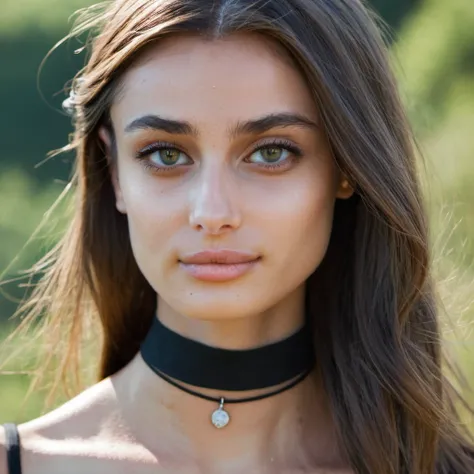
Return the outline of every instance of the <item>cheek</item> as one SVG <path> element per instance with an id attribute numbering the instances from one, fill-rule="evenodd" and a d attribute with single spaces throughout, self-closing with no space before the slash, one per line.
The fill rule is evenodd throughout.
<path id="1" fill-rule="evenodd" d="M 290 244 L 291 249 L 287 256 L 292 255 L 292 261 L 296 261 L 306 267 L 309 266 L 312 272 L 321 261 L 326 251 L 331 232 L 334 207 L 334 198 L 326 194 L 313 193 L 308 193 L 307 205 L 303 206 L 295 206 L 294 211 L 288 223 L 284 228 L 282 238 L 286 239 Z"/>
<path id="2" fill-rule="evenodd" d="M 126 209 L 131 243 L 134 254 L 138 264 L 146 277 L 148 272 L 146 267 L 150 265 L 156 266 L 157 261 L 167 255 L 172 237 L 177 234 L 183 223 L 183 208 L 185 197 L 177 193 L 171 193 L 161 186 L 157 186 L 156 180 L 139 170 L 132 170 L 121 182 L 122 194 Z"/>
<path id="3" fill-rule="evenodd" d="M 335 191 L 333 185 L 333 176 L 331 172 L 319 172 L 307 173 L 304 177 L 286 185 L 277 192 L 272 192 L 275 197 L 270 205 L 266 204 L 266 212 L 261 211 L 258 213 L 266 217 L 261 221 L 265 228 L 267 249 L 279 271 L 283 269 L 293 274 L 294 278 L 303 280 L 313 272 L 325 255 L 331 233 L 335 199 Z"/>
<path id="4" fill-rule="evenodd" d="M 237 246 L 261 249 L 266 258 L 266 281 L 268 288 L 280 288 L 281 293 L 299 285 L 310 275 L 323 259 L 330 237 L 335 199 L 335 190 L 333 184 L 333 174 L 329 166 L 303 166 L 300 172 L 257 180 L 239 181 L 238 191 L 232 197 L 242 213 L 242 227 L 237 229 L 233 242 Z M 127 212 L 132 249 L 139 268 L 155 289 L 164 283 L 165 275 L 173 265 L 177 241 L 183 242 L 183 235 L 189 237 L 187 206 L 189 188 L 185 186 L 158 186 L 156 180 L 145 175 L 143 171 L 131 170 L 121 180 L 122 193 Z"/>

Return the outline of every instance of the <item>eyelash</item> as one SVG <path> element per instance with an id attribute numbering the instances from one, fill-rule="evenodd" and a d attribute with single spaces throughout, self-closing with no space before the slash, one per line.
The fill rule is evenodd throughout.
<path id="1" fill-rule="evenodd" d="M 260 144 L 251 150 L 249 156 L 260 150 L 273 147 L 280 148 L 289 152 L 291 156 L 281 162 L 273 164 L 258 164 L 255 166 L 269 170 L 275 170 L 290 165 L 295 161 L 299 159 L 303 156 L 302 150 L 289 140 L 283 139 L 271 139 Z M 150 170 L 156 173 L 166 173 L 186 165 L 173 165 L 161 167 L 155 166 L 145 158 L 151 155 L 151 154 L 164 149 L 173 149 L 183 153 L 182 149 L 175 143 L 169 142 L 158 141 L 147 146 L 137 152 L 136 157 L 147 170 Z"/>

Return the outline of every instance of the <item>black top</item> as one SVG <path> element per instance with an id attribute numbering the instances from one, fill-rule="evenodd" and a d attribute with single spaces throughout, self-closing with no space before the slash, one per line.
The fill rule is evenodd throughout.
<path id="1" fill-rule="evenodd" d="M 10 423 L 3 424 L 5 430 L 6 436 L 6 446 L 7 458 L 8 474 L 22 474 L 21 464 L 20 449 L 20 439 L 17 427 L 14 423 Z"/>

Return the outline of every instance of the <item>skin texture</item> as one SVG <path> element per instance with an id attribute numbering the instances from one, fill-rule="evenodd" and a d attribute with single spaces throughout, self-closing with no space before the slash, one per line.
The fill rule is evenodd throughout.
<path id="1" fill-rule="evenodd" d="M 117 148 L 116 161 L 109 159 L 118 210 L 127 215 L 133 251 L 140 269 L 158 294 L 158 317 L 173 330 L 208 344 L 229 348 L 249 348 L 281 339 L 296 331 L 303 321 L 304 282 L 323 259 L 330 235 L 335 200 L 349 198 L 352 192 L 337 169 L 321 126 L 316 106 L 303 79 L 277 46 L 258 36 L 236 35 L 225 39 L 209 41 L 187 36 L 166 39 L 150 48 L 125 75 L 122 90 L 111 110 Z M 159 472 L 254 473 L 273 472 L 350 473 L 335 442 L 334 427 L 317 374 L 288 391 L 261 401 L 230 406 L 231 422 L 223 431 L 216 430 L 208 420 L 216 404 L 184 393 L 155 376 L 138 355 L 123 370 L 97 384 L 53 412 L 22 425 L 24 473 L 78 472 Z M 250 272 L 235 280 L 220 283 L 198 281 L 182 270 L 178 261 L 185 254 L 206 249 L 236 249 L 260 255 L 260 259 Z M 290 126 L 274 128 L 263 133 L 228 134 L 238 123 L 280 113 L 303 115 L 317 127 Z M 196 134 L 178 134 L 153 130 L 123 131 L 134 119 L 150 114 L 190 123 Z M 172 171 L 156 172 L 144 167 L 144 162 L 163 166 L 157 151 L 140 161 L 134 157 L 139 150 L 158 141 L 169 142 L 180 151 L 161 153 L 184 164 Z M 280 149 L 254 151 L 263 144 L 270 146 L 277 139 L 300 149 L 301 157 Z M 264 167 L 266 157 L 275 158 L 284 165 L 274 171 Z M 111 138 L 102 128 L 100 135 L 112 157 Z M 200 390 L 211 395 L 218 395 L 213 390 Z"/>
<path id="2" fill-rule="evenodd" d="M 303 287 L 305 281 L 323 259 L 329 239 L 335 198 L 350 196 L 351 190 L 337 188 L 341 181 L 322 129 L 298 126 L 279 127 L 262 134 L 241 134 L 232 138 L 228 133 L 237 123 L 279 113 L 297 113 L 318 124 L 319 117 L 310 93 L 301 77 L 276 48 L 261 39 L 244 37 L 207 42 L 189 38 L 168 39 L 153 49 L 126 74 L 123 91 L 111 111 L 117 143 L 118 159 L 113 178 L 119 211 L 127 214 L 133 251 L 141 271 L 159 295 L 159 315 L 166 324 L 191 337 L 223 347 L 242 348 L 282 337 L 301 324 Z M 237 280 L 221 284 L 197 281 L 182 271 L 177 263 L 178 258 L 191 252 L 222 247 L 260 254 L 262 260 L 253 270 Z M 189 165 L 159 174 L 147 170 L 133 156 L 142 148 L 157 141 L 173 142 L 181 150 L 179 162 Z M 141 130 L 124 134 L 126 125 L 139 117 L 152 113 L 166 118 L 189 121 L 199 136 L 173 135 L 160 131 Z M 261 152 L 254 152 L 255 147 L 276 139 L 285 140 L 301 149 L 303 156 L 294 160 L 291 152 L 280 150 L 279 169 L 271 171 L 260 166 L 265 163 Z M 146 159 L 153 164 L 163 163 L 156 151 Z"/>

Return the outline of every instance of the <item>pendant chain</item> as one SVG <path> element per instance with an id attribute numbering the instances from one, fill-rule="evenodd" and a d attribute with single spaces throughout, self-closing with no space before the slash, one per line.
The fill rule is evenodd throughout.
<path id="1" fill-rule="evenodd" d="M 224 408 L 224 403 L 240 403 L 254 401 L 266 398 L 283 392 L 291 388 L 308 376 L 312 369 L 312 367 L 303 372 L 294 380 L 285 386 L 281 387 L 275 391 L 256 396 L 248 397 L 240 399 L 229 399 L 225 400 L 224 397 L 213 397 L 206 395 L 200 393 L 181 385 L 154 367 L 150 366 L 155 373 L 172 385 L 188 393 L 210 401 L 219 402 L 219 407 L 211 414 L 211 421 L 214 426 L 219 429 L 224 427 L 230 422 L 230 415 Z"/>
<path id="2" fill-rule="evenodd" d="M 283 392 L 291 388 L 307 377 L 313 368 L 311 367 L 300 374 L 298 377 L 288 384 L 274 391 L 259 395 L 238 399 L 226 399 L 224 403 L 241 403 L 254 401 L 266 398 Z M 224 398 L 220 397 L 214 397 L 203 394 L 200 393 L 181 385 L 165 374 L 154 367 L 151 366 L 154 372 L 170 384 L 190 394 L 206 400 L 213 401 L 219 403 L 223 403 Z"/>

